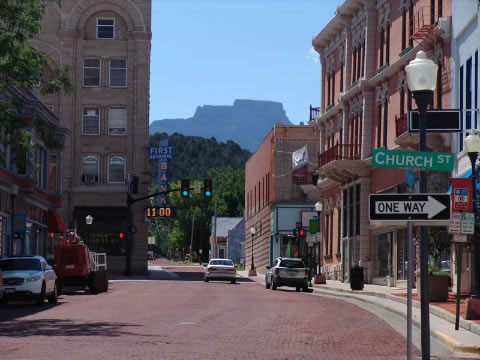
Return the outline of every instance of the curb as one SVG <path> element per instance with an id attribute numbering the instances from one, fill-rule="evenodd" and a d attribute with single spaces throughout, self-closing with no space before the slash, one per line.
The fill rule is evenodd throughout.
<path id="1" fill-rule="evenodd" d="M 431 330 L 432 334 L 438 339 L 439 339 L 453 351 L 456 352 L 468 353 L 473 354 L 480 354 L 480 346 L 474 345 L 465 345 L 460 343 L 456 340 L 454 339 L 442 332 L 437 330 Z"/>

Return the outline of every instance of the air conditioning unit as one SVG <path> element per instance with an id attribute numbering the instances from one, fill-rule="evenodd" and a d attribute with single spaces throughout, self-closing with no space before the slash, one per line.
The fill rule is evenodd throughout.
<path id="1" fill-rule="evenodd" d="M 97 181 L 97 176 L 95 175 L 82 175 L 82 182 L 89 183 L 96 183 Z"/>

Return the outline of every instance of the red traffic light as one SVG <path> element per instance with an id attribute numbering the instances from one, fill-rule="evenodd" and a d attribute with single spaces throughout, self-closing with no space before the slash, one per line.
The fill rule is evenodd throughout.
<path id="1" fill-rule="evenodd" d="M 119 233 L 119 238 L 122 239 L 124 238 L 124 233 L 122 232 Z"/>
<path id="2" fill-rule="evenodd" d="M 304 229 L 299 229 L 299 234 L 302 238 L 305 234 L 305 233 Z"/>

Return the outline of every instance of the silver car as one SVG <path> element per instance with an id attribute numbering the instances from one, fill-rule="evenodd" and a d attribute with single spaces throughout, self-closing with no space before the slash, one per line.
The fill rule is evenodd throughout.
<path id="1" fill-rule="evenodd" d="M 5 258 L 0 260 L 0 268 L 3 273 L 3 280 L 2 284 L 3 296 L 2 301 L 5 305 L 9 300 L 35 299 L 37 305 L 43 305 L 46 298 L 50 304 L 57 303 L 58 299 L 57 286 L 57 277 L 53 269 L 42 256 L 16 256 Z"/>
<path id="2" fill-rule="evenodd" d="M 268 271 L 265 276 L 265 286 L 268 290 L 270 288 L 273 290 L 280 286 L 286 286 L 295 287 L 297 292 L 302 288 L 304 292 L 308 290 L 308 271 L 306 268 L 302 259 L 296 258 L 285 258 L 279 257 L 274 262 L 273 266 L 267 266 Z"/>
<path id="3" fill-rule="evenodd" d="M 209 282 L 211 280 L 229 280 L 234 285 L 236 281 L 236 269 L 232 260 L 226 259 L 211 259 L 209 263 L 205 268 L 204 278 L 205 282 Z"/>

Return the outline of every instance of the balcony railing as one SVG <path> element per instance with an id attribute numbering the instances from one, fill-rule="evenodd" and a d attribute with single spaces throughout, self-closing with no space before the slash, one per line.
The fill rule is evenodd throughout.
<path id="1" fill-rule="evenodd" d="M 442 15 L 442 7 L 422 6 L 417 12 L 414 16 L 413 27 L 413 34 L 410 38 L 413 40 L 421 41 L 431 34 L 437 25 L 438 20 Z"/>
<path id="2" fill-rule="evenodd" d="M 319 168 L 333 161 L 340 160 L 360 160 L 361 149 L 360 144 L 336 144 L 331 148 L 320 154 L 318 160 Z"/>
<path id="3" fill-rule="evenodd" d="M 397 138 L 408 130 L 407 123 L 407 112 L 399 117 L 396 114 L 395 116 L 396 136 Z"/>
<path id="4" fill-rule="evenodd" d="M 320 107 L 312 107 L 312 105 L 310 105 L 310 117 L 309 121 L 315 121 L 317 117 L 320 113 Z"/>

